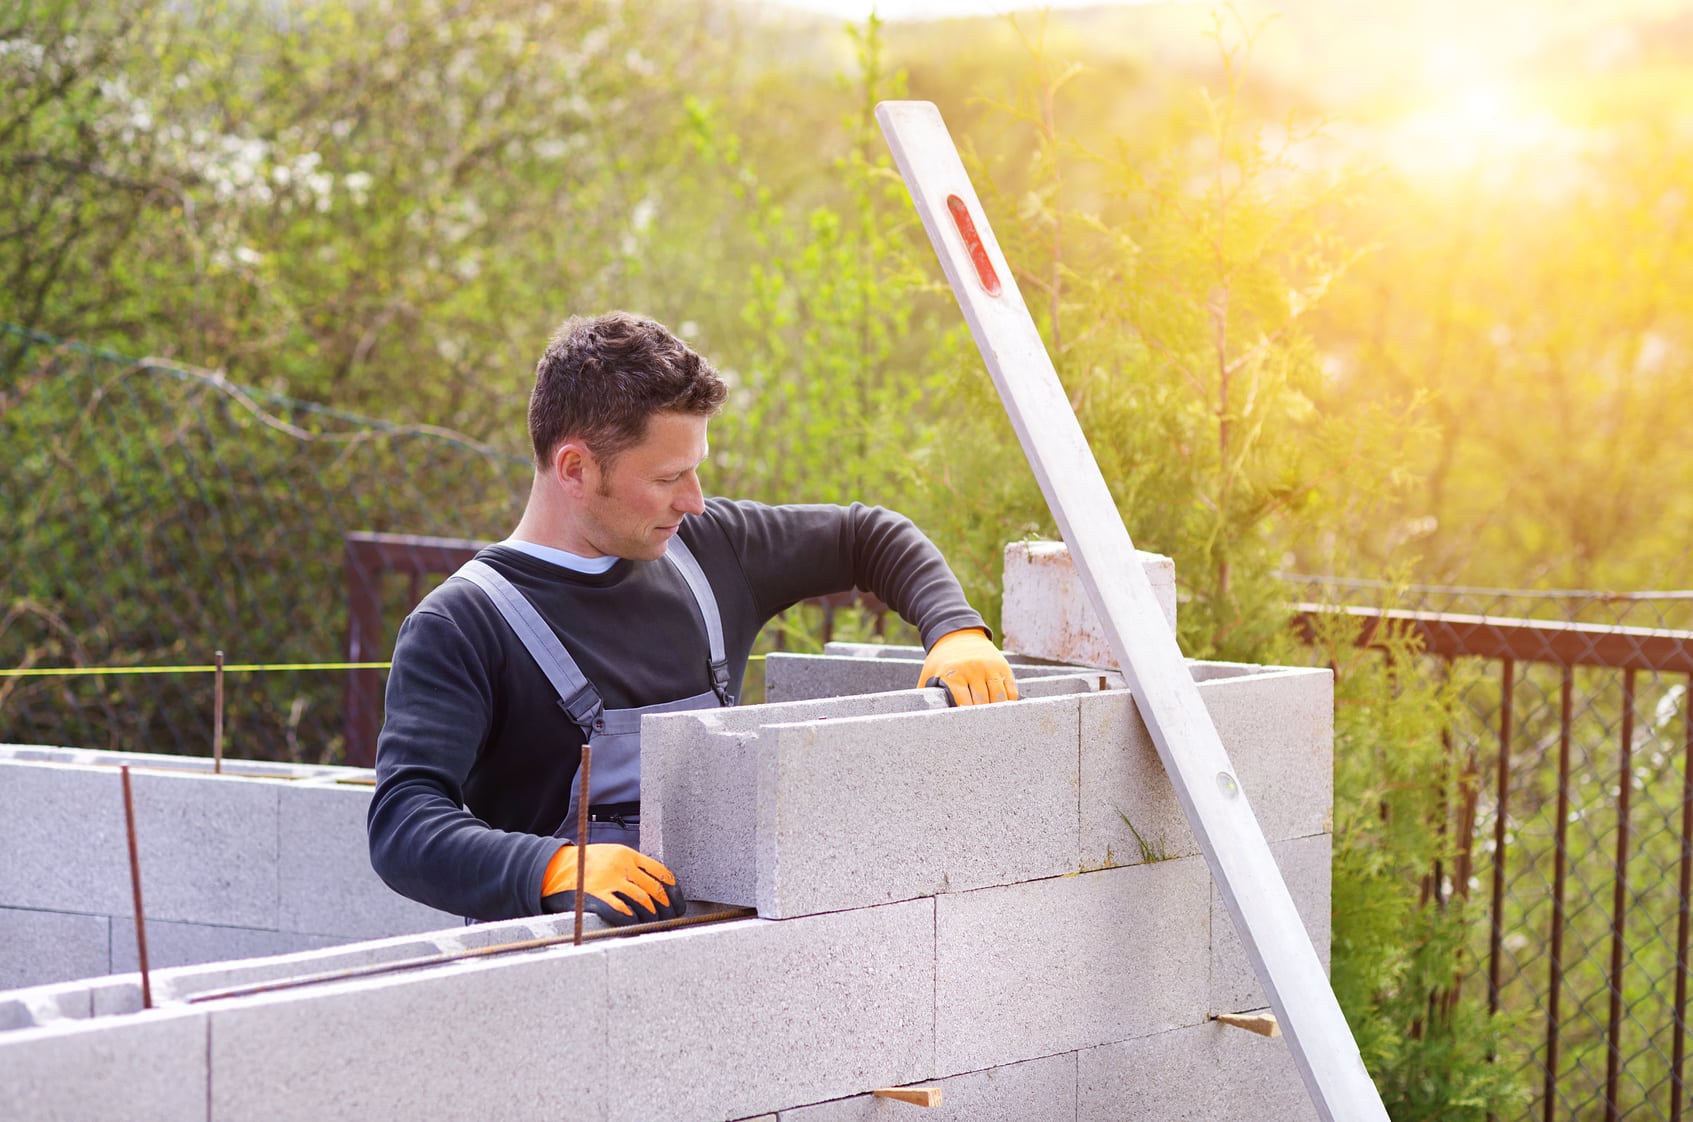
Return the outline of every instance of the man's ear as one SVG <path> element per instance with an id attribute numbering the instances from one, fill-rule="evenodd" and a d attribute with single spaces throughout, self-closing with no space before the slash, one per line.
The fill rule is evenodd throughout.
<path id="1" fill-rule="evenodd" d="M 585 444 L 579 441 L 566 439 L 554 449 L 551 461 L 552 474 L 556 482 L 569 493 L 579 492 L 591 486 L 590 476 L 594 462 Z"/>

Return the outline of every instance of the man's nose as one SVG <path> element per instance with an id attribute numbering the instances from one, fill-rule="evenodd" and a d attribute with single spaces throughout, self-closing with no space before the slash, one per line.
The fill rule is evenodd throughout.
<path id="1" fill-rule="evenodd" d="M 684 479 L 680 493 L 673 503 L 674 508 L 684 513 L 698 515 L 704 512 L 703 491 L 696 472 L 689 471 Z"/>

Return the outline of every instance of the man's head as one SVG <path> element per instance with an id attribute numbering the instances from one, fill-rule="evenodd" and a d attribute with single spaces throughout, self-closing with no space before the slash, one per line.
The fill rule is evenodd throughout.
<path id="1" fill-rule="evenodd" d="M 528 416 L 537 465 L 536 485 L 525 520 L 536 539 L 584 556 L 612 556 L 648 561 L 661 556 L 685 517 L 705 509 L 697 469 L 707 456 L 707 420 L 721 407 L 727 388 L 709 364 L 655 322 L 621 312 L 592 319 L 571 318 L 555 335 L 539 363 Z"/>
<path id="2" fill-rule="evenodd" d="M 709 418 L 721 408 L 728 390 L 710 364 L 655 321 L 619 311 L 593 318 L 571 317 L 556 331 L 538 364 L 527 417 L 537 466 L 545 468 L 561 441 L 571 437 L 584 443 L 604 470 L 621 454 L 642 440 L 651 417 L 666 412 Z"/>

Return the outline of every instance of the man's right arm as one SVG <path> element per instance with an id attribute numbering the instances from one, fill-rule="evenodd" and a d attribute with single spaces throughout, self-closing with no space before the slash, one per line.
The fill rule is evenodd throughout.
<path id="1" fill-rule="evenodd" d="M 493 652 L 482 650 L 446 615 L 425 608 L 408 616 L 397 638 L 386 695 L 386 714 L 377 750 L 377 779 L 368 817 L 371 862 L 384 881 L 399 893 L 445 911 L 477 919 L 514 918 L 538 913 L 544 869 L 561 844 L 557 839 L 491 828 L 464 808 L 464 783 L 491 728 L 494 708 Z"/>

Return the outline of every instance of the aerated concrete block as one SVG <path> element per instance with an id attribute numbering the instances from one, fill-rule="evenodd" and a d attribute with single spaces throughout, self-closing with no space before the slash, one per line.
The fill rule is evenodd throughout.
<path id="1" fill-rule="evenodd" d="M 240 1122 L 260 1118 L 282 1122 L 411 1122 L 421 1118 L 605 1119 L 608 1038 L 615 1047 L 624 1027 L 609 1035 L 604 951 L 590 944 L 281 992 L 210 1004 L 211 1122 Z"/>
<path id="2" fill-rule="evenodd" d="M 849 696 L 916 689 L 923 659 L 921 648 L 914 648 L 915 656 L 909 659 L 889 658 L 858 658 L 773 652 L 765 658 L 765 689 L 767 699 L 772 702 Z"/>
<path id="3" fill-rule="evenodd" d="M 934 906 L 927 900 L 777 922 L 753 920 L 647 935 L 618 946 L 606 959 L 615 1012 L 605 1082 L 616 1091 L 608 1105 L 612 1122 L 735 1118 L 914 1081 L 931 1073 L 934 1057 Z"/>
<path id="4" fill-rule="evenodd" d="M 1077 1054 L 1073 1052 L 941 1079 L 919 1081 L 919 1085 L 937 1087 L 942 1091 L 940 1106 L 926 1109 L 921 1122 L 1025 1122 L 1036 1119 L 1073 1119 L 1076 1104 Z M 778 1122 L 913 1122 L 911 1105 L 866 1094 L 780 1112 Z"/>
<path id="5" fill-rule="evenodd" d="M 110 944 L 110 920 L 108 916 L 17 909 L 0 907 L 0 991 L 43 985 L 56 982 L 95 977 L 109 972 Z"/>
<path id="6" fill-rule="evenodd" d="M 207 1117 L 207 1016 L 200 1010 L 155 1010 L 120 1022 L 68 1021 L 0 1036 L 0 1116 L 12 1122 L 193 1122 Z"/>
<path id="7" fill-rule="evenodd" d="M 288 784 L 279 789 L 280 842 L 278 875 L 280 928 L 285 931 L 338 936 L 347 939 L 373 938 L 442 928 L 462 922 L 460 917 L 425 906 L 398 894 L 381 881 L 370 865 L 366 817 L 373 789 L 341 785 Z"/>
<path id="8" fill-rule="evenodd" d="M 1063 663 L 1115 669 L 1119 666 L 1064 542 L 1028 541 L 1008 543 L 1005 551 L 1003 615 L 1003 646 L 1009 651 Z M 1174 563 L 1167 557 L 1137 550 L 1136 557 L 1147 576 L 1172 632 L 1176 626 L 1176 593 Z"/>
<path id="9" fill-rule="evenodd" d="M 643 769 L 664 791 L 656 828 L 642 840 L 678 875 L 689 894 L 758 908 L 761 917 L 778 918 L 857 907 L 1068 872 L 1076 868 L 1076 699 L 1063 697 L 1041 701 L 767 726 L 753 735 L 655 736 L 643 743 Z M 652 732 L 706 727 L 653 723 Z"/>
<path id="10" fill-rule="evenodd" d="M 145 910 L 150 919 L 274 928 L 277 920 L 277 784 L 263 781 L 131 771 Z M 113 769 L 0 761 L 0 854 L 0 900 L 10 906 L 122 916 L 133 915 L 133 906 L 120 774 Z"/>
<path id="11" fill-rule="evenodd" d="M 919 648 L 890 648 L 888 652 L 869 655 L 857 653 L 872 645 L 850 645 L 855 654 L 840 654 L 828 649 L 821 655 L 773 652 L 765 658 L 765 696 L 773 702 L 846 697 L 917 690 L 925 653 Z M 1043 684 L 1045 679 L 1074 677 L 1088 668 L 1035 663 L 1015 654 L 1007 656 L 1022 697 L 1052 696 L 1060 692 L 1079 692 L 1081 685 L 1060 686 Z M 829 648 L 848 645 L 830 643 Z"/>
<path id="12" fill-rule="evenodd" d="M 1215 1022 L 1086 1050 L 1078 1057 L 1078 1122 L 1121 1122 L 1125 1119 L 1154 1119 L 1163 1122 L 1311 1122 L 1318 1116 L 1302 1083 L 1285 1037 L 1271 1039 Z"/>
<path id="13" fill-rule="evenodd" d="M 161 969 L 310 951 L 330 947 L 346 941 L 336 936 L 324 936 L 271 930 L 159 921 L 148 921 L 146 928 L 150 969 Z M 113 921 L 110 964 L 95 973 L 123 974 L 140 970 L 134 923 L 127 917 Z"/>
<path id="14" fill-rule="evenodd" d="M 1204 1020 L 1209 965 L 1209 877 L 1202 859 L 1188 858 L 942 896 L 937 899 L 936 1070 L 941 1075 L 956 1074 L 1149 1034 Z"/>
<path id="15" fill-rule="evenodd" d="M 1327 669 L 1272 668 L 1192 663 L 1200 694 L 1237 778 L 1268 841 L 1320 834 L 1329 829 L 1332 811 L 1332 676 Z M 1153 853 L 1171 857 L 1195 854 L 1199 850 L 1140 712 L 1127 692 L 1115 691 L 1081 698 L 1081 862 L 1088 869 L 1143 861 L 1143 845 Z"/>
<path id="16" fill-rule="evenodd" d="M 1331 835 L 1324 834 L 1272 843 L 1270 848 L 1299 915 L 1326 972 L 1329 966 L 1331 934 Z M 1212 958 L 1209 1012 L 1214 1013 L 1247 1011 L 1266 1008 L 1269 1003 L 1251 965 L 1244 946 L 1218 889 L 1212 884 Z"/>

